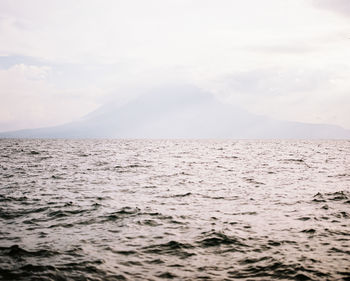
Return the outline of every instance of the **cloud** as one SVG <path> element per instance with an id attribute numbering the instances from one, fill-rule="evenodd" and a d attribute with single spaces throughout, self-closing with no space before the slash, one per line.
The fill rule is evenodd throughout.
<path id="1" fill-rule="evenodd" d="M 305 68 L 301 69 L 293 68 L 273 68 L 271 69 L 258 69 L 251 71 L 232 73 L 224 77 L 212 80 L 203 85 L 204 88 L 215 92 L 218 97 L 226 102 L 233 104 L 239 104 L 244 107 L 257 114 L 268 115 L 283 120 L 293 120 L 302 122 L 321 123 L 331 123 L 341 125 L 349 129 L 350 119 L 347 106 L 350 102 L 350 83 L 347 78 L 350 73 L 350 68 L 334 71 L 334 69 L 324 70 Z"/>
<path id="2" fill-rule="evenodd" d="M 350 17 L 350 1 L 346 0 L 314 0 L 313 2 L 314 6 L 322 9 L 326 9 L 344 16 L 349 17 Z"/>
<path id="3" fill-rule="evenodd" d="M 11 0 L 3 0 L 0 5 L 0 32 L 2 39 L 0 54 L 31 56 L 62 63 L 117 63 L 121 61 L 140 60 L 156 67 L 173 64 L 196 65 L 206 63 L 207 56 L 220 60 L 233 56 L 232 49 L 237 47 L 251 46 L 289 46 L 299 40 L 309 40 L 322 33 L 329 32 L 330 24 L 325 18 L 320 18 L 300 0 L 286 1 L 282 3 L 276 0 L 258 1 L 234 1 L 220 0 L 218 4 L 211 1 L 171 1 L 167 0 L 146 2 L 140 1 L 85 1 L 75 1 L 74 5 L 69 1 L 63 0 L 50 2 L 39 0 L 28 1 Z M 236 50 L 237 55 L 230 59 L 229 64 L 242 55 Z M 38 6 L 42 12 L 38 12 Z"/>
<path id="4" fill-rule="evenodd" d="M 55 1 L 35 0 L 31 1 L 15 0 L 2 0 L 0 4 L 0 62 L 2 85 L 6 85 L 0 96 L 6 96 L 0 106 L 3 124 L 12 120 L 15 127 L 27 125 L 44 126 L 49 122 L 58 123 L 85 113 L 97 104 L 131 94 L 129 88 L 146 87 L 164 82 L 191 83 L 204 87 L 210 81 L 217 79 L 237 91 L 235 100 L 252 108 L 255 99 L 247 97 L 261 97 L 260 104 L 266 104 L 265 114 L 283 115 L 283 105 L 287 113 L 290 103 L 308 92 L 315 93 L 316 102 L 321 96 L 342 108 L 344 100 L 342 91 L 332 84 L 323 84 L 329 76 L 338 77 L 341 71 L 350 67 L 348 34 L 349 28 L 347 19 L 335 13 L 323 12 L 310 3 L 331 9 L 347 10 L 347 2 L 319 0 L 315 2 L 302 0 L 249 0 L 245 1 L 235 0 L 203 1 L 199 0 L 162 0 L 98 1 L 94 0 L 74 1 L 65 0 Z M 297 113 L 286 116 L 291 120 L 311 117 Z M 215 83 L 212 91 L 221 92 L 221 83 Z M 280 99 L 280 112 L 276 114 L 275 99 Z M 72 105 L 70 112 L 65 113 L 63 104 Z M 350 122 L 338 118 L 337 124 L 347 123 L 350 128 Z M 18 104 L 23 104 L 23 110 L 17 110 L 16 99 Z M 35 107 L 39 113 L 49 111 L 46 119 L 44 114 L 35 113 Z M 37 121 L 28 122 L 30 115 Z M 277 92 L 286 94 L 276 96 Z M 19 112 L 28 112 L 25 116 Z M 342 86 L 347 90 L 347 83 Z"/>
<path id="5" fill-rule="evenodd" d="M 48 126 L 67 122 L 91 111 L 95 109 L 98 105 L 94 96 L 98 94 L 98 89 L 89 88 L 89 89 L 60 90 L 46 80 L 52 68 L 45 66 L 40 66 L 32 65 L 18 64 L 6 69 L 0 69 L 0 97 L 1 101 L 0 122 L 0 131 L 20 129 L 22 128 Z"/>
<path id="6" fill-rule="evenodd" d="M 247 46 L 240 49 L 245 51 L 252 52 L 257 52 L 269 54 L 286 54 L 297 55 L 311 53 L 319 50 L 319 46 L 310 46 L 306 44 L 304 45 L 302 44 L 298 45 L 294 44 L 290 44 L 288 45 L 274 45 L 252 46 Z"/>
<path id="7" fill-rule="evenodd" d="M 34 80 L 43 80 L 48 76 L 48 72 L 49 72 L 51 68 L 47 66 L 41 66 L 29 65 L 21 64 L 17 64 L 10 68 L 9 73 L 11 75 L 15 74 L 16 75 L 26 77 L 27 79 Z"/>

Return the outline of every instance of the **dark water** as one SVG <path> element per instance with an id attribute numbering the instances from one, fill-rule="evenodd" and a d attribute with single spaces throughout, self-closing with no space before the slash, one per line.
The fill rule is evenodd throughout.
<path id="1" fill-rule="evenodd" d="M 187 280 L 350 280 L 350 141 L 252 141 L 120 140 L 18 140 L 0 139 L 0 279 L 33 280 L 160 280 L 164 279 Z"/>

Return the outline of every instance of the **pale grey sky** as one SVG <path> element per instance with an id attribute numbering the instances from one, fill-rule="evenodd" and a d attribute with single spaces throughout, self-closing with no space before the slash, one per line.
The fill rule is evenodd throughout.
<path id="1" fill-rule="evenodd" d="M 234 103 L 252 112 L 281 119 L 306 122 L 336 124 L 350 129 L 349 104 L 350 100 L 350 0 L 165 0 L 91 1 L 1 0 L 0 8 L 0 131 L 54 125 L 74 120 L 91 111 L 112 99 L 121 100 L 130 98 L 130 88 L 144 87 L 171 82 L 191 84 L 214 93 L 218 98 L 228 103 Z"/>

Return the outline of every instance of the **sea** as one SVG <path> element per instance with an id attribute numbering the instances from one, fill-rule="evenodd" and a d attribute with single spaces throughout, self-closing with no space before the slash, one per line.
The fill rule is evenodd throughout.
<path id="1" fill-rule="evenodd" d="M 350 280 L 350 140 L 146 140 L 98 139 L 80 140 L 50 139 L 0 139 L 0 280 L 257 280 Z"/>

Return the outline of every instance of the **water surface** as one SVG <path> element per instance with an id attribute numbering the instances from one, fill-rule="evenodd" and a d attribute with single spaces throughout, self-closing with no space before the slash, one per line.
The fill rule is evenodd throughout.
<path id="1" fill-rule="evenodd" d="M 181 140 L 28 140 L 0 139 L 0 279 L 35 280 L 159 280 L 167 279 L 182 280 L 350 280 L 350 141 L 285 141 Z"/>

